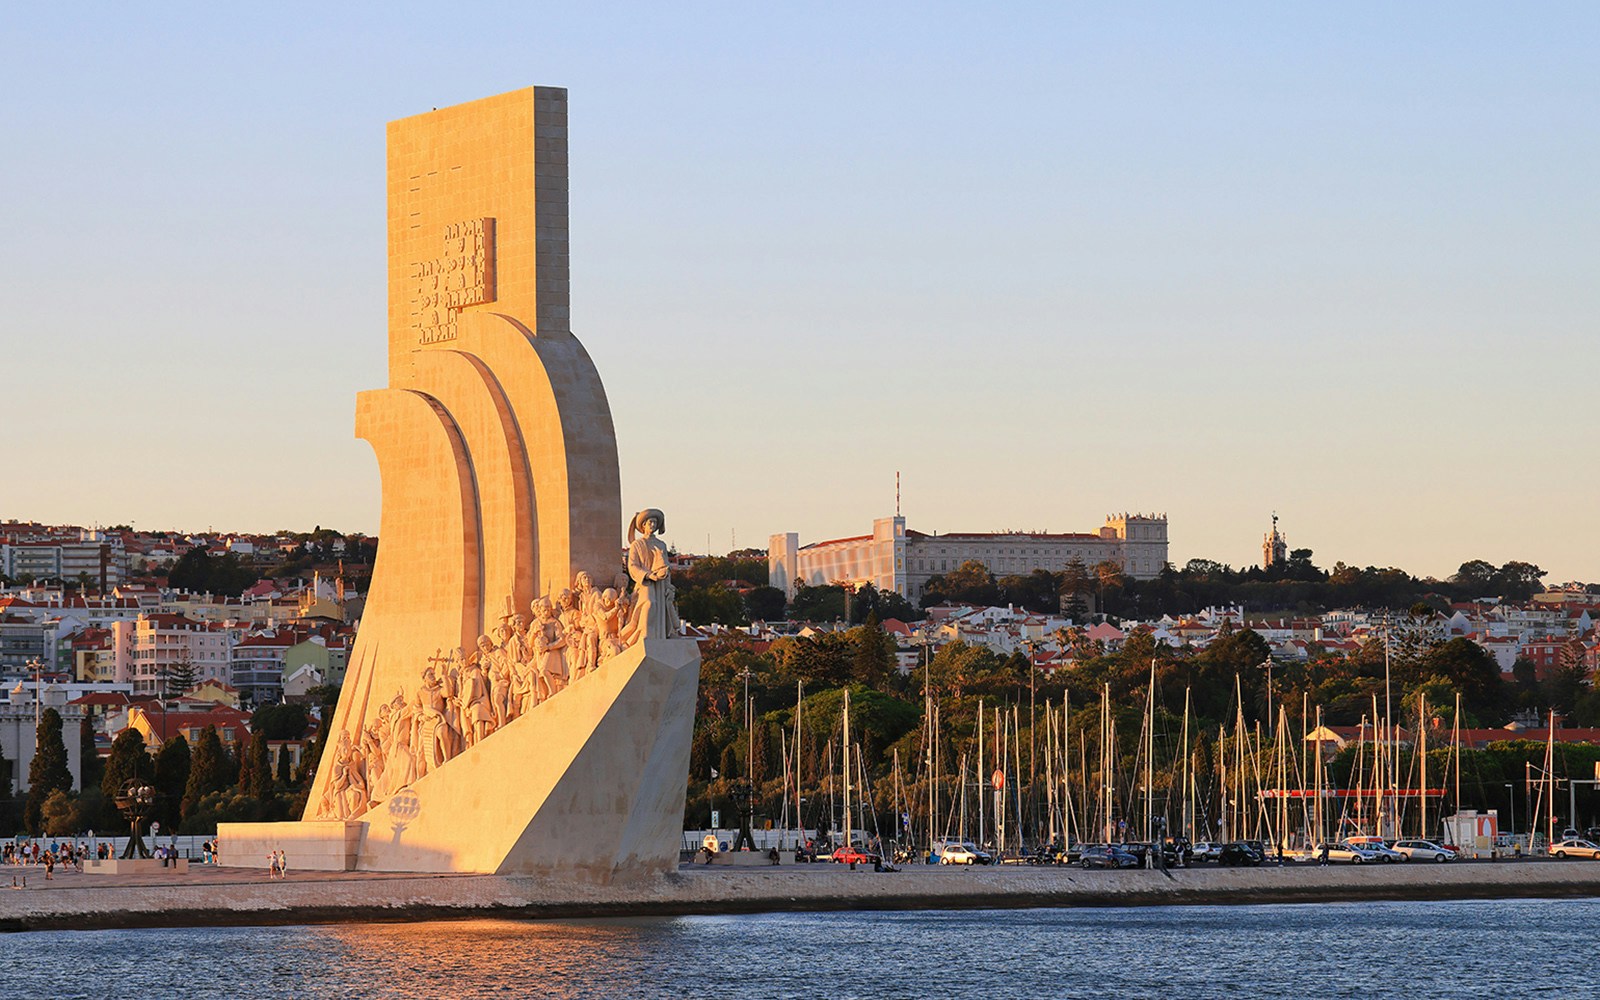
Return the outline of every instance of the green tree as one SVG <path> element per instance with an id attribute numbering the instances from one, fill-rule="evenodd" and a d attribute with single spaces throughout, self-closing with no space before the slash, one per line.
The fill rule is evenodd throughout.
<path id="1" fill-rule="evenodd" d="M 289 746 L 280 746 L 277 754 L 276 779 L 282 785 L 287 786 L 291 783 L 292 763 L 292 757 Z"/>
<path id="2" fill-rule="evenodd" d="M 129 728 L 120 733 L 114 741 L 106 765 L 101 784 L 105 805 L 105 811 L 102 816 L 102 823 L 112 829 L 126 829 L 126 824 L 115 806 L 114 797 L 120 793 L 125 783 L 134 778 L 149 781 L 154 779 L 154 768 L 147 751 L 143 736 L 137 729 Z"/>
<path id="3" fill-rule="evenodd" d="M 770 727 L 765 720 L 755 719 L 752 723 L 753 756 L 749 766 L 749 776 L 754 787 L 759 788 L 771 775 L 774 769 L 772 765 L 773 749 Z"/>
<path id="4" fill-rule="evenodd" d="M 1493 656 L 1476 643 L 1464 637 L 1459 637 L 1430 648 L 1422 657 L 1418 672 L 1422 678 L 1440 678 L 1461 692 L 1464 708 L 1473 715 L 1491 716 L 1499 710 L 1498 702 L 1501 696 L 1501 679 L 1499 667 Z"/>
<path id="5" fill-rule="evenodd" d="M 259 579 L 255 572 L 242 564 L 234 553 L 229 552 L 219 556 L 211 556 L 203 546 L 194 546 L 176 561 L 168 575 L 168 586 L 193 592 L 206 592 L 236 597 Z"/>
<path id="6" fill-rule="evenodd" d="M 72 836 L 87 828 L 93 817 L 85 815 L 78 802 L 67 792 L 57 789 L 52 792 L 42 805 L 42 833 L 47 836 Z"/>
<path id="7" fill-rule="evenodd" d="M 719 582 L 708 586 L 694 587 L 678 591 L 677 606 L 681 620 L 698 625 L 715 624 L 736 625 L 748 623 L 744 601 L 738 593 Z"/>
<path id="8" fill-rule="evenodd" d="M 940 603 L 958 603 L 985 606 L 992 606 L 1000 600 L 1000 591 L 993 576 L 982 562 L 969 559 L 948 573 L 932 577 L 925 583 L 922 603 L 925 608 Z"/>
<path id="9" fill-rule="evenodd" d="M 276 703 L 262 706 L 253 712 L 250 724 L 252 732 L 263 732 L 267 739 L 276 741 L 303 739 L 309 728 L 310 718 L 304 705 L 292 703 Z"/>
<path id="10" fill-rule="evenodd" d="M 750 619 L 758 621 L 778 621 L 783 619 L 786 601 L 783 590 L 765 585 L 754 588 L 744 595 L 745 607 Z"/>
<path id="11" fill-rule="evenodd" d="M 208 725 L 203 731 L 194 750 L 181 804 L 181 815 L 186 821 L 193 812 L 201 798 L 212 793 L 221 791 L 230 785 L 228 756 L 214 725 Z"/>
<path id="12" fill-rule="evenodd" d="M 875 613 L 869 613 L 866 622 L 847 633 L 854 647 L 852 670 L 853 681 L 881 690 L 896 666 L 895 655 L 896 645 L 891 637 L 883 631 Z"/>
<path id="13" fill-rule="evenodd" d="M 789 620 L 823 622 L 842 620 L 845 616 L 846 597 L 844 587 L 837 585 L 821 585 L 811 586 L 797 580 L 794 597 L 789 606 L 788 615 Z"/>
<path id="14" fill-rule="evenodd" d="M 159 794 L 154 814 L 166 828 L 176 830 L 181 817 L 181 804 L 185 795 L 191 766 L 191 751 L 187 740 L 182 736 L 173 736 L 164 743 L 156 757 L 154 786 Z"/>
<path id="15" fill-rule="evenodd" d="M 85 714 L 80 721 L 79 733 L 80 751 L 80 764 L 79 787 L 85 789 L 99 786 L 102 775 L 103 763 L 99 757 L 94 724 L 90 716 Z"/>
<path id="16" fill-rule="evenodd" d="M 267 743 L 267 735 L 263 732 L 257 731 L 252 734 L 248 759 L 248 791 L 254 798 L 264 803 L 270 801 L 273 791 L 273 778 Z"/>
<path id="17" fill-rule="evenodd" d="M 691 745 L 690 781 L 710 781 L 711 771 L 715 765 L 716 755 L 716 748 L 709 726 L 701 726 L 695 732 Z"/>
<path id="18" fill-rule="evenodd" d="M 24 821 L 26 827 L 36 835 L 41 831 L 43 822 L 43 805 L 53 791 L 71 792 L 72 781 L 63 734 L 63 722 L 59 713 L 51 707 L 43 711 L 36 733 L 37 748 L 29 768 L 29 791 L 25 806 Z"/>

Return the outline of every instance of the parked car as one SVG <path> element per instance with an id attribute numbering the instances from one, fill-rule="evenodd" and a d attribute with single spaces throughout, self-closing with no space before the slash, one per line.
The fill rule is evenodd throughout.
<path id="1" fill-rule="evenodd" d="M 836 849 L 832 855 L 832 861 L 838 863 L 853 864 L 873 864 L 879 860 L 878 855 L 864 852 L 853 846 L 844 846 Z"/>
<path id="2" fill-rule="evenodd" d="M 1409 859 L 1404 853 L 1394 850 L 1385 839 L 1373 836 L 1349 837 L 1345 842 L 1354 847 L 1372 853 L 1380 863 L 1404 862 Z"/>
<path id="3" fill-rule="evenodd" d="M 1114 845 L 1092 845 L 1083 847 L 1077 863 L 1084 869 L 1099 868 L 1136 868 L 1140 866 L 1140 861 L 1136 856 Z"/>
<path id="4" fill-rule="evenodd" d="M 1207 861 L 1214 861 L 1218 859 L 1223 849 L 1223 844 L 1202 841 L 1193 843 L 1190 850 L 1190 863 L 1197 863 Z"/>
<path id="5" fill-rule="evenodd" d="M 1443 862 L 1456 860 L 1458 856 L 1457 852 L 1447 847 L 1428 840 L 1400 840 L 1393 845 L 1393 850 L 1403 855 L 1409 860 L 1430 860 L 1436 862 Z"/>
<path id="6" fill-rule="evenodd" d="M 1222 846 L 1216 860 L 1220 866 L 1231 867 L 1247 866 L 1252 867 L 1261 865 L 1265 859 L 1264 852 L 1251 842 L 1237 841 Z"/>
<path id="7" fill-rule="evenodd" d="M 945 865 L 975 865 L 990 864 L 992 860 L 991 856 L 979 850 L 974 845 L 957 843 L 945 845 L 939 855 L 940 859 L 939 863 Z"/>
<path id="8" fill-rule="evenodd" d="M 1318 849 L 1320 858 L 1325 851 L 1328 862 L 1344 862 L 1353 864 L 1376 863 L 1380 860 L 1378 854 L 1372 851 L 1345 841 L 1323 845 Z"/>
<path id="9" fill-rule="evenodd" d="M 1565 858 L 1569 857 L 1580 858 L 1600 859 L 1600 847 L 1588 840 L 1580 838 L 1570 838 L 1559 841 L 1551 846 L 1548 853 L 1552 856 L 1558 858 Z"/>

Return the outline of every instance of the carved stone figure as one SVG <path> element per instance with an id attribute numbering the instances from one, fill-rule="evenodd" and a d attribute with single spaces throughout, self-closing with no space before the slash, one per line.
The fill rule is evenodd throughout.
<path id="1" fill-rule="evenodd" d="M 512 718 L 511 699 L 511 672 L 505 651 L 487 635 L 479 635 L 477 658 L 488 679 L 489 689 L 489 702 L 492 718 L 491 730 L 497 730 Z"/>
<path id="2" fill-rule="evenodd" d="M 384 769 L 384 798 L 392 795 L 411 783 L 416 778 L 416 760 L 412 747 L 413 736 L 415 728 L 415 713 L 402 692 L 397 692 L 391 703 L 389 719 L 390 737 Z"/>
<path id="3" fill-rule="evenodd" d="M 575 577 L 572 591 L 576 613 L 579 675 L 587 674 L 598 666 L 598 634 L 594 618 L 599 598 L 591 577 L 586 571 L 579 571 Z M 574 641 L 569 634 L 569 646 Z"/>
<path id="4" fill-rule="evenodd" d="M 562 591 L 557 600 L 557 611 L 565 643 L 564 658 L 568 680 L 580 679 L 587 671 L 585 620 L 575 593 L 570 589 Z"/>
<path id="5" fill-rule="evenodd" d="M 477 656 L 466 659 L 462 672 L 459 701 L 465 747 L 472 747 L 491 733 L 494 726 L 494 713 L 491 702 L 490 683 L 482 662 Z"/>
<path id="6" fill-rule="evenodd" d="M 651 508 L 639 511 L 630 525 L 627 570 L 635 585 L 631 616 L 622 636 L 625 645 L 631 645 L 642 639 L 675 636 L 681 631 L 668 564 L 666 546 L 657 536 L 664 528 L 664 516 L 660 510 Z"/>
<path id="7" fill-rule="evenodd" d="M 532 605 L 535 621 L 530 625 L 535 655 L 535 661 L 540 689 L 539 700 L 543 701 L 564 688 L 568 680 L 565 658 L 565 640 L 553 605 L 547 596 L 535 600 Z"/>
<path id="8" fill-rule="evenodd" d="M 351 781 L 351 768 L 352 744 L 348 730 L 342 730 L 339 735 L 334 754 L 330 779 L 326 787 L 320 807 L 320 815 L 332 818 L 345 818 L 349 815 L 345 810 L 345 797 Z"/>
<path id="9" fill-rule="evenodd" d="M 607 588 L 597 596 L 595 607 L 591 617 L 597 645 L 596 658 L 597 667 L 624 649 L 619 633 L 623 625 L 623 611 L 615 589 Z"/>
<path id="10" fill-rule="evenodd" d="M 359 747 L 352 747 L 349 754 L 348 781 L 341 802 L 340 818 L 347 818 L 365 811 L 370 805 L 364 757 Z"/>
<path id="11" fill-rule="evenodd" d="M 357 749 L 361 756 L 364 781 L 369 797 L 377 794 L 382 785 L 382 774 L 386 756 L 385 742 L 388 736 L 388 723 L 389 705 L 385 703 L 378 706 L 378 718 L 364 727 Z"/>
<path id="12" fill-rule="evenodd" d="M 422 686 L 417 695 L 418 711 L 417 735 L 414 751 L 417 761 L 416 776 L 420 777 L 442 765 L 453 756 L 453 744 L 446 711 L 447 699 L 431 665 L 424 670 Z"/>

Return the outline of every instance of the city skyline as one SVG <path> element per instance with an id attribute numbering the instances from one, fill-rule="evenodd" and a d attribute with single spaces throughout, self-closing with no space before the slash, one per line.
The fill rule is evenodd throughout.
<path id="1" fill-rule="evenodd" d="M 1582 447 L 1599 292 L 1592 281 L 1600 228 L 1591 64 L 1600 11 L 1552 3 L 1537 17 L 1488 5 L 1197 12 L 1172 4 L 1114 13 L 1020 7 L 982 14 L 954 6 L 766 12 L 760 22 L 709 11 L 591 15 L 464 6 L 443 26 L 419 6 L 375 24 L 339 11 L 20 13 L 3 123 L 15 142 L 0 179 L 18 193 L 0 260 L 13 285 L 3 400 L 12 428 L 0 450 L 0 519 L 261 531 L 322 526 L 377 534 L 378 478 L 370 447 L 353 437 L 354 393 L 383 385 L 383 121 L 530 83 L 570 88 L 574 329 L 595 360 L 615 414 L 625 509 L 663 507 L 680 550 L 762 548 L 771 533 L 798 530 L 802 543 L 856 534 L 896 504 L 916 531 L 1094 530 L 1109 511 L 1165 511 L 1173 556 L 1254 564 L 1274 509 L 1292 548 L 1313 548 L 1317 564 L 1388 565 L 1443 578 L 1469 559 L 1537 562 L 1554 582 L 1600 579 L 1600 537 L 1582 531 L 1600 475 Z M 487 38 L 472 25 L 492 11 L 513 29 Z"/>

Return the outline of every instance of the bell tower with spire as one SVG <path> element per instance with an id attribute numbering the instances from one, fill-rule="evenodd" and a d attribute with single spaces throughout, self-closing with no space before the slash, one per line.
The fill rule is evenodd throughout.
<path id="1" fill-rule="evenodd" d="M 1264 536 L 1262 551 L 1262 569 L 1269 569 L 1276 565 L 1281 565 L 1287 561 L 1287 539 L 1278 530 L 1278 515 L 1273 511 L 1272 518 L 1272 528 L 1270 533 Z"/>

